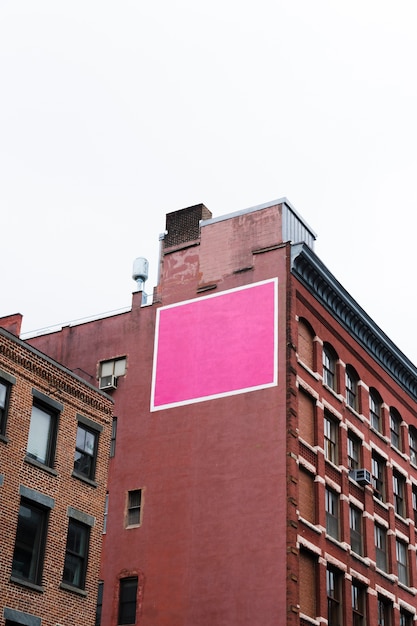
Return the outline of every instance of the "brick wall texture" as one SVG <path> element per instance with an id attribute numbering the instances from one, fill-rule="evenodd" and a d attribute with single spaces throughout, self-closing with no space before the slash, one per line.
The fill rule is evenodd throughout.
<path id="1" fill-rule="evenodd" d="M 64 369 L 4 331 L 0 331 L 0 375 L 8 374 L 17 381 L 12 385 L 6 431 L 0 441 L 0 524 L 2 535 L 0 546 L 0 626 L 4 625 L 4 607 L 41 618 L 43 626 L 73 626 L 94 624 L 101 546 L 103 513 L 106 488 L 112 402 L 108 397 L 94 389 Z M 19 489 L 23 486 L 55 500 L 49 515 L 41 590 L 34 590 L 29 586 L 11 581 L 12 562 L 20 501 Z M 64 406 L 59 416 L 55 459 L 52 472 L 25 460 L 34 389 Z M 61 588 L 68 524 L 67 510 L 69 506 L 93 517 L 95 521 L 91 531 L 85 590 L 83 594 Z M 77 426 L 77 414 L 94 421 L 102 430 L 99 436 L 97 466 L 94 486 L 72 475 Z"/>

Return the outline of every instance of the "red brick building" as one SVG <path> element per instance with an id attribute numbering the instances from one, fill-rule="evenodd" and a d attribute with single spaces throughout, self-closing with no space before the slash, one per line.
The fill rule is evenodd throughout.
<path id="1" fill-rule="evenodd" d="M 0 624 L 8 626 L 74 626 L 94 623 L 100 562 L 104 507 L 113 403 L 109 397 L 16 336 L 20 329 L 21 316 L 15 315 L 0 319 L 0 524 L 1 532 L 0 555 Z"/>
<path id="2" fill-rule="evenodd" d="M 124 624 L 171 626 L 273 626 L 306 624 L 408 626 L 415 620 L 417 584 L 415 523 L 417 519 L 417 370 L 342 287 L 314 253 L 315 234 L 285 199 L 214 219 L 203 204 L 167 214 L 166 233 L 161 239 L 160 274 L 152 304 L 143 306 L 141 291 L 133 293 L 132 310 L 31 339 L 32 344 L 90 380 L 107 386 L 116 404 L 109 474 L 107 519 L 101 566 L 101 626 Z"/>

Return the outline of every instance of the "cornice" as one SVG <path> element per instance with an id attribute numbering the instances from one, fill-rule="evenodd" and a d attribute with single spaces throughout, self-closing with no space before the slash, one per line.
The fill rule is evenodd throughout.
<path id="1" fill-rule="evenodd" d="M 302 243 L 291 246 L 291 272 L 324 307 L 349 333 L 395 380 L 413 399 L 417 401 L 417 369 L 365 312 L 335 278 L 310 248 Z"/>

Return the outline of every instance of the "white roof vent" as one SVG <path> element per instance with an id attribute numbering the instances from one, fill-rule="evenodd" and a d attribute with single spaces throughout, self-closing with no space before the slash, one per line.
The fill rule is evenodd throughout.
<path id="1" fill-rule="evenodd" d="M 147 300 L 147 295 L 144 290 L 144 284 L 148 278 L 149 264 L 147 259 L 143 257 L 139 257 L 134 260 L 133 267 L 132 277 L 135 281 L 137 285 L 137 291 L 142 293 L 142 304 L 146 304 Z"/>

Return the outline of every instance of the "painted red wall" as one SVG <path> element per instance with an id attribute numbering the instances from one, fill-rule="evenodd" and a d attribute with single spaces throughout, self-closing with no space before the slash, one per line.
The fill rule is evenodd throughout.
<path id="1" fill-rule="evenodd" d="M 140 308 L 140 294 L 134 294 L 131 312 L 65 329 L 57 333 L 32 339 L 31 343 L 89 380 L 96 378 L 99 361 L 127 355 L 127 371 L 113 394 L 118 425 L 115 457 L 109 462 L 109 515 L 104 540 L 101 573 L 104 584 L 103 626 L 117 625 L 118 579 L 124 575 L 138 575 L 140 580 L 138 624 L 165 626 L 275 625 L 281 623 L 286 612 L 286 488 L 286 304 L 288 247 L 279 247 L 281 240 L 279 210 L 264 209 L 268 227 L 254 227 L 253 216 L 217 223 L 201 229 L 201 246 L 185 247 L 165 254 L 158 295 L 161 302 Z M 157 411 L 150 413 L 150 398 L 156 310 L 157 306 L 196 297 L 205 277 L 215 282 L 219 291 L 278 277 L 278 386 Z M 143 517 L 141 527 L 124 529 L 127 490 L 144 489 Z M 233 232 L 234 254 L 222 240 L 222 232 Z M 254 254 L 252 250 L 275 245 L 274 249 Z M 198 255 L 204 250 L 204 262 L 200 268 Z"/>

